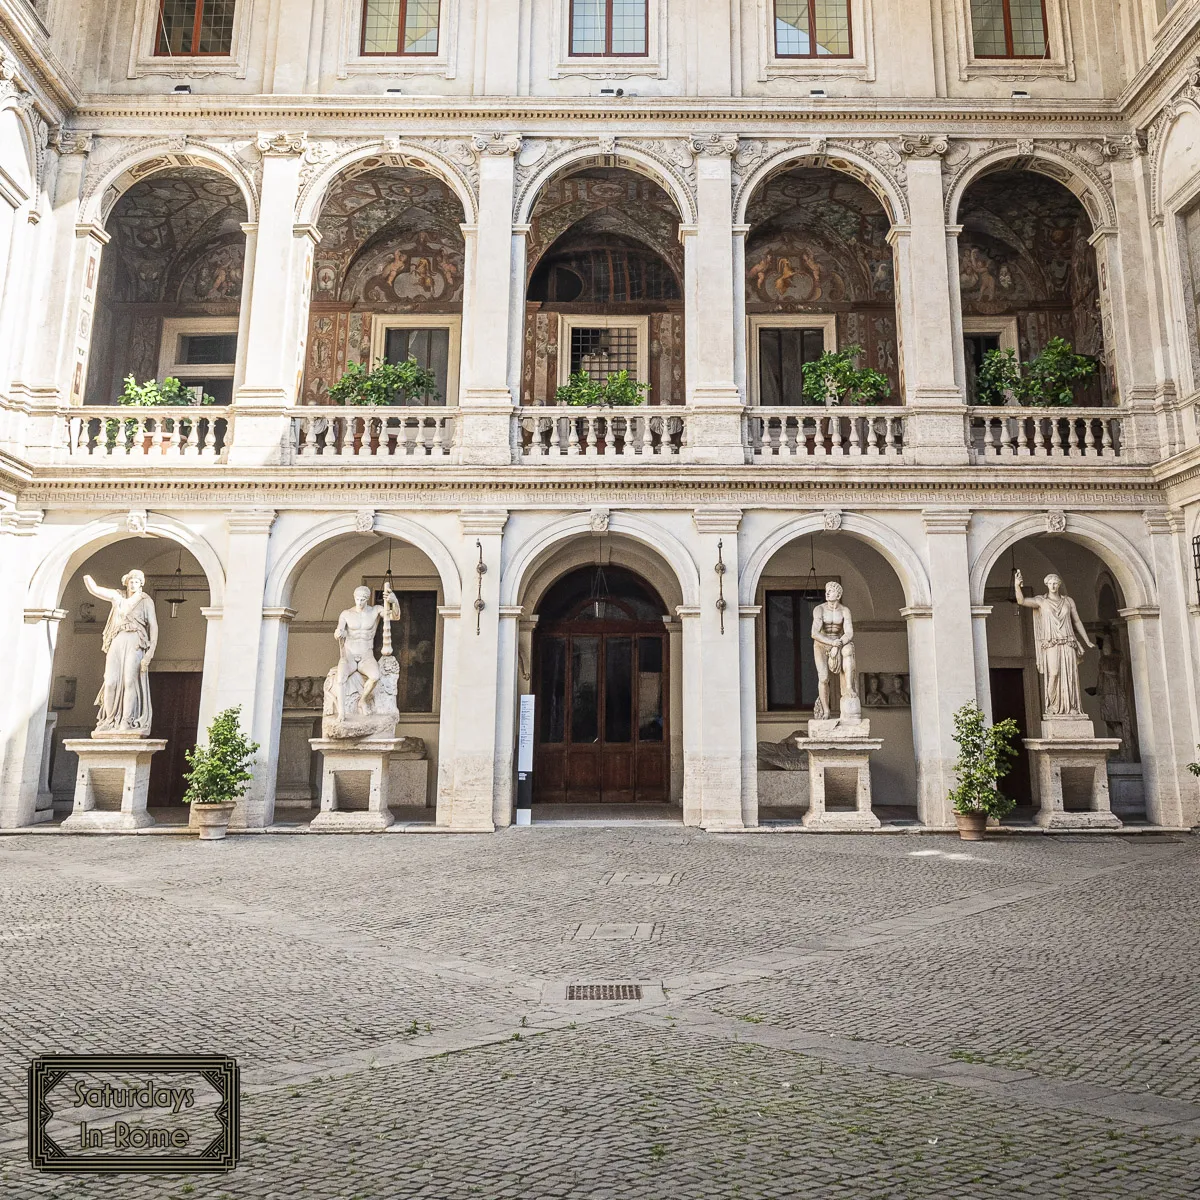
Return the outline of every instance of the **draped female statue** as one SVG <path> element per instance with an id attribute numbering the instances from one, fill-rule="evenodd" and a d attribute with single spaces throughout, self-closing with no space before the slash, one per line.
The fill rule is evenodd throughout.
<path id="1" fill-rule="evenodd" d="M 142 571 L 135 569 L 124 575 L 121 581 L 124 591 L 100 587 L 89 574 L 84 576 L 84 583 L 91 594 L 110 603 L 111 609 L 102 637 L 102 649 L 106 656 L 104 681 L 95 701 L 99 708 L 95 735 L 149 737 L 152 720 L 148 672 L 158 638 L 158 627 L 153 599 L 144 592 L 145 577 Z"/>
<path id="2" fill-rule="evenodd" d="M 1042 679 L 1044 691 L 1043 713 L 1048 716 L 1082 715 L 1079 663 L 1085 648 L 1095 648 L 1088 637 L 1073 600 L 1062 591 L 1062 579 L 1054 573 L 1045 576 L 1046 595 L 1026 597 L 1023 590 L 1023 575 L 1016 570 L 1014 581 L 1016 601 L 1020 605 L 1034 610 L 1034 630 L 1037 668 Z"/>

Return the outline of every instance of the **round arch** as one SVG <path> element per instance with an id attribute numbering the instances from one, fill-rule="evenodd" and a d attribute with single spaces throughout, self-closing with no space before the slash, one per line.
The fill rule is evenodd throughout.
<path id="1" fill-rule="evenodd" d="M 304 530 L 280 553 L 268 574 L 263 605 L 268 608 L 287 608 L 297 576 L 307 561 L 327 542 L 337 537 L 363 532 L 356 528 L 356 516 L 352 513 L 342 513 L 330 517 Z M 378 513 L 372 532 L 401 539 L 425 554 L 434 565 L 442 584 L 443 602 L 448 608 L 461 605 L 461 580 L 458 568 L 452 555 L 442 542 L 410 518 L 396 514 Z"/>
<path id="2" fill-rule="evenodd" d="M 248 223 L 255 223 L 258 219 L 257 195 L 253 183 L 241 164 L 231 156 L 211 146 L 189 143 L 181 150 L 172 150 L 160 143 L 140 147 L 119 158 L 87 186 L 79 220 L 81 224 L 92 224 L 103 226 L 119 198 L 135 184 L 155 174 L 184 167 L 211 169 L 228 177 L 241 191 L 246 208 Z"/>
<path id="3" fill-rule="evenodd" d="M 355 148 L 332 159 L 303 186 L 297 204 L 297 223 L 316 225 L 328 195 L 339 179 L 349 177 L 382 167 L 403 167 L 429 174 L 447 185 L 462 204 L 465 224 L 475 224 L 478 218 L 477 196 L 460 169 L 447 158 L 420 145 L 401 141 Z"/>
<path id="4" fill-rule="evenodd" d="M 40 172 L 39 168 L 42 155 L 38 153 L 36 135 L 27 113 L 10 98 L 8 103 L 0 104 L 0 160 L 13 164 L 20 163 L 20 169 L 10 166 L 3 186 L 4 192 L 9 194 L 15 207 L 32 200 L 36 203 Z"/>
<path id="5" fill-rule="evenodd" d="M 855 537 L 882 555 L 896 573 L 904 592 L 906 604 L 911 607 L 924 607 L 932 604 L 932 593 L 926 568 L 920 557 L 910 544 L 884 523 L 872 517 L 856 513 L 843 513 L 838 531 Z M 767 565 L 777 552 L 795 539 L 814 533 L 826 531 L 825 513 L 817 511 L 786 521 L 765 538 L 746 559 L 739 578 L 739 604 L 752 607 L 760 578 Z"/>
<path id="6" fill-rule="evenodd" d="M 776 176 L 792 169 L 806 167 L 831 169 L 854 179 L 864 185 L 881 204 L 891 225 L 904 224 L 909 219 L 906 195 L 867 158 L 853 151 L 838 148 L 834 154 L 815 154 L 804 148 L 793 147 L 778 153 L 766 160 L 744 180 L 735 198 L 734 224 L 745 224 L 750 202 L 758 190 Z"/>
<path id="7" fill-rule="evenodd" d="M 129 531 L 126 514 L 116 514 L 94 521 L 73 531 L 48 552 L 34 571 L 27 593 L 26 608 L 48 610 L 57 608 L 67 582 L 87 558 L 105 546 L 140 535 Z M 207 579 L 211 606 L 218 609 L 224 604 L 225 574 L 221 560 L 207 539 L 174 518 L 148 513 L 144 536 L 173 541 L 191 553 L 203 570 Z"/>
<path id="8" fill-rule="evenodd" d="M 1157 591 L 1152 572 L 1132 542 L 1103 521 L 1086 515 L 1068 514 L 1066 531 L 1060 535 L 1081 545 L 1092 552 L 1109 570 L 1118 583 L 1129 607 L 1157 607 Z M 1045 514 L 1031 514 L 1016 521 L 992 537 L 981 549 L 974 559 L 970 569 L 970 593 L 972 605 L 983 605 L 986 581 L 999 558 L 1011 547 L 1024 539 L 1047 532 Z"/>
<path id="9" fill-rule="evenodd" d="M 1196 179 L 1200 168 L 1195 151 L 1200 145 L 1200 101 L 1181 96 L 1165 111 L 1156 135 L 1152 166 L 1150 206 L 1154 218 L 1162 218 L 1168 210 L 1177 211 L 1186 206 L 1200 189 L 1200 180 Z M 1192 130 L 1190 141 L 1186 140 L 1182 148 L 1172 145 L 1173 139 L 1182 124 L 1185 131 L 1189 125 Z M 1182 170 L 1174 171 L 1168 168 L 1176 162 L 1184 163 Z M 1168 157 L 1168 146 L 1172 153 Z M 1186 131 L 1181 137 L 1187 138 Z"/>
<path id="10" fill-rule="evenodd" d="M 1034 143 L 1031 149 L 1008 146 L 997 148 L 968 163 L 951 182 L 946 194 L 946 223 L 956 226 L 963 196 L 971 184 L 983 176 L 1002 169 L 1023 170 L 1043 175 L 1063 185 L 1080 200 L 1092 223 L 1094 233 L 1103 228 L 1116 228 L 1116 216 L 1113 202 L 1099 177 L 1084 162 Z"/>
<path id="11" fill-rule="evenodd" d="M 578 513 L 558 520 L 538 530 L 517 547 L 502 577 L 500 605 L 510 607 L 521 604 L 526 582 L 554 551 L 564 543 L 582 536 L 596 536 L 590 513 Z M 614 513 L 609 518 L 606 532 L 640 544 L 670 568 L 686 606 L 690 607 L 699 604 L 700 587 L 699 574 L 691 555 L 680 541 L 661 527 L 634 514 Z"/>
<path id="12" fill-rule="evenodd" d="M 590 168 L 625 169 L 648 178 L 671 196 L 679 212 L 681 224 L 694 224 L 698 218 L 693 194 L 683 176 L 662 161 L 639 149 L 623 146 L 612 154 L 599 153 L 594 146 L 581 146 L 553 158 L 524 183 L 517 196 L 515 223 L 522 226 L 529 223 L 537 200 L 546 186 L 556 178 Z"/>

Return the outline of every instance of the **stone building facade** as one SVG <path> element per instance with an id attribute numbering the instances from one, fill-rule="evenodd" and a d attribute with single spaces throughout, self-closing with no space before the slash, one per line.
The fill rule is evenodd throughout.
<path id="1" fill-rule="evenodd" d="M 855 621 L 860 691 L 872 722 L 874 801 L 933 828 L 952 827 L 953 713 L 969 700 L 1036 740 L 1044 731 L 1030 615 L 1013 602 L 1012 578 L 1060 574 L 1096 647 L 1079 665 L 1094 735 L 1121 739 L 1107 766 L 1114 809 L 1177 829 L 1200 820 L 1200 791 L 1186 768 L 1200 738 L 1200 424 L 1200 9 L 1163 0 L 821 0 L 406 0 L 0 0 L 0 623 L 9 671 L 0 699 L 0 828 L 30 825 L 71 807 L 75 757 L 63 744 L 94 727 L 104 616 L 82 585 L 143 569 L 162 627 L 150 676 L 159 738 L 150 805 L 178 804 L 183 753 L 218 711 L 237 704 L 259 749 L 253 783 L 234 820 L 253 828 L 315 812 L 323 677 L 336 660 L 333 625 L 357 586 L 396 589 L 399 733 L 425 742 L 424 818 L 452 830 L 491 830 L 513 822 L 519 697 L 535 695 L 534 802 L 670 804 L 687 824 L 736 831 L 804 798 L 808 780 L 779 766 L 814 708 L 811 613 L 826 582 L 839 581 Z M 1099 363 L 1067 408 L 978 405 L 976 367 L 988 348 L 1009 348 L 1026 364 L 1057 337 Z M 803 362 L 851 345 L 889 385 L 884 404 L 824 406 L 803 395 Z M 347 371 L 415 356 L 437 383 L 404 407 L 340 406 L 335 389 Z M 565 408 L 555 396 L 572 374 L 625 369 L 648 388 L 644 406 Z M 139 382 L 174 377 L 212 404 L 161 408 L 114 407 L 129 375 Z M 1011 787 L 1022 804 L 1037 802 L 1038 776 L 1023 754 Z"/>

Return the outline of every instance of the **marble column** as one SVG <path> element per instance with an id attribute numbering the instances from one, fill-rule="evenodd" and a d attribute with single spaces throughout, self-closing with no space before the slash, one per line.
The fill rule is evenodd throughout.
<path id="1" fill-rule="evenodd" d="M 247 234 L 247 268 L 243 281 L 238 372 L 242 381 L 234 396 L 234 428 L 229 460 L 232 465 L 270 465 L 280 462 L 289 438 L 290 409 L 296 402 L 302 368 L 315 229 L 294 223 L 303 156 L 310 151 L 306 134 L 260 134 L 255 145 L 262 158 L 262 179 L 257 226 Z"/>
<path id="2" fill-rule="evenodd" d="M 906 449 L 911 449 L 914 461 L 922 465 L 953 465 L 968 463 L 962 391 L 954 369 L 958 353 L 953 341 L 957 323 L 950 307 L 958 265 L 949 255 L 954 241 L 948 236 L 945 218 L 941 159 L 949 145 L 942 136 L 922 135 L 900 138 L 899 147 L 905 163 L 909 209 L 909 226 L 893 225 L 888 237 L 894 249 L 904 400 L 910 409 L 907 419 Z"/>
<path id="3" fill-rule="evenodd" d="M 513 210 L 515 181 L 515 157 L 522 145 L 519 136 L 478 135 L 472 140 L 479 158 L 479 218 L 472 235 L 466 230 L 471 285 L 464 305 L 460 408 L 459 452 L 462 463 L 504 465 L 512 462 L 512 424 L 514 395 L 510 388 L 510 353 L 520 355 L 522 340 L 509 337 L 515 321 L 514 306 L 524 313 L 524 291 L 515 287 Z"/>
<path id="4" fill-rule="evenodd" d="M 685 329 L 686 377 L 691 410 L 688 416 L 688 451 L 693 462 L 739 465 L 745 462 L 742 429 L 743 402 L 737 383 L 734 340 L 737 324 L 735 313 L 735 236 L 732 215 L 732 157 L 739 145 L 736 135 L 714 135 L 692 138 L 692 149 L 696 156 L 698 224 L 680 227 L 685 249 Z"/>
<path id="5" fill-rule="evenodd" d="M 757 672 L 757 622 L 762 610 L 762 606 L 741 606 L 739 610 L 740 664 L 740 702 L 742 781 L 742 818 L 745 826 L 752 828 L 758 826 L 758 742 L 757 723 L 758 701 Z"/>
<path id="6" fill-rule="evenodd" d="M 712 831 L 743 829 L 743 769 L 741 625 L 738 604 L 738 533 L 742 516 L 740 509 L 713 506 L 695 509 L 693 517 L 697 532 L 697 561 L 700 571 L 700 605 L 685 624 L 685 776 L 690 783 L 691 797 L 685 790 L 684 819 Z"/>

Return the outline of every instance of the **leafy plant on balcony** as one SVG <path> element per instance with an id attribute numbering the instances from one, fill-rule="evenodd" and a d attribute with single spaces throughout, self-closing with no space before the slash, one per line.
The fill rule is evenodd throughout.
<path id="1" fill-rule="evenodd" d="M 998 781 L 1009 773 L 1017 751 L 1012 743 L 1019 735 L 1019 728 L 1015 720 L 1009 718 L 989 726 L 985 722 L 984 713 L 973 700 L 955 711 L 953 739 L 960 751 L 955 767 L 959 783 L 949 794 L 954 811 L 960 813 L 981 813 L 999 819 L 1011 812 L 1016 803 L 997 789 Z"/>
<path id="2" fill-rule="evenodd" d="M 1025 406 L 1069 407 L 1076 404 L 1076 387 L 1095 374 L 1098 368 L 1097 359 L 1075 353 L 1070 343 L 1060 337 L 1055 337 L 1022 368 L 1017 362 L 1013 349 L 993 349 L 986 353 L 976 376 L 977 403 L 981 405 L 1003 405 L 1012 397 Z"/>
<path id="3" fill-rule="evenodd" d="M 890 395 L 890 385 L 885 375 L 873 369 L 857 367 L 854 362 L 864 354 L 860 345 L 851 345 L 840 351 L 827 351 L 814 361 L 802 365 L 803 398 L 810 404 L 824 404 L 871 405 L 884 403 Z"/>
<path id="4" fill-rule="evenodd" d="M 1099 365 L 1094 357 L 1075 353 L 1071 344 L 1061 337 L 1055 337 L 1027 364 L 1019 385 L 1018 396 L 1022 404 L 1066 407 L 1076 404 L 1075 390 L 1078 385 L 1096 373 Z"/>
<path id="5" fill-rule="evenodd" d="M 123 390 L 118 399 L 118 404 L 125 406 L 150 407 L 168 406 L 181 407 L 193 406 L 197 403 L 191 390 L 178 379 L 169 376 L 161 381 L 151 379 L 139 384 L 131 373 L 125 377 Z M 213 396 L 204 393 L 199 404 L 210 405 L 217 403 Z"/>
<path id="6" fill-rule="evenodd" d="M 650 388 L 649 384 L 639 382 L 632 378 L 626 369 L 608 375 L 604 381 L 594 380 L 582 371 L 572 374 L 568 382 L 557 389 L 555 398 L 557 404 L 572 406 L 629 407 L 644 404 Z"/>
<path id="7" fill-rule="evenodd" d="M 328 391 L 335 404 L 343 405 L 377 407 L 441 401 L 434 372 L 421 366 L 413 356 L 400 363 L 381 363 L 369 372 L 361 364 L 350 362 L 342 376 Z"/>

